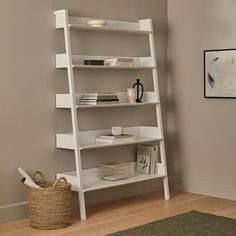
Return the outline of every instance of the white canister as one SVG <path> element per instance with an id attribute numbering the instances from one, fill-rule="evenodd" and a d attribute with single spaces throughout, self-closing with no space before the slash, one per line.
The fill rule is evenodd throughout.
<path id="1" fill-rule="evenodd" d="M 134 88 L 127 88 L 127 94 L 128 102 L 131 103 L 136 103 L 136 89 Z"/>
<path id="2" fill-rule="evenodd" d="M 122 135 L 123 133 L 123 128 L 119 126 L 113 126 L 112 129 L 112 135 L 116 136 L 117 135 Z"/>

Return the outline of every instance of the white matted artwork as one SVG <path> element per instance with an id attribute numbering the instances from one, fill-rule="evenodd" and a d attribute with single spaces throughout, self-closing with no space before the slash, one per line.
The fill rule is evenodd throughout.
<path id="1" fill-rule="evenodd" d="M 209 98 L 236 98 L 236 49 L 219 49 L 217 50 L 205 50 L 204 53 L 204 97 Z"/>

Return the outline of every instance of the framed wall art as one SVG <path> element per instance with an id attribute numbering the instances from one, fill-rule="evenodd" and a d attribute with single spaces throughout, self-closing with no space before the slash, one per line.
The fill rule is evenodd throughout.
<path id="1" fill-rule="evenodd" d="M 236 49 L 219 49 L 215 50 L 204 50 L 204 98 L 236 98 Z"/>

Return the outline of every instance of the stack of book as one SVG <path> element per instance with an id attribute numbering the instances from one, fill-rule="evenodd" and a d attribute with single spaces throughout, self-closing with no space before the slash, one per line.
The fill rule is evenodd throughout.
<path id="1" fill-rule="evenodd" d="M 158 172 L 158 159 L 159 155 L 158 146 L 156 145 L 151 145 L 153 146 L 147 145 L 138 145 L 137 148 L 137 172 L 148 174 L 157 174 Z"/>
<path id="2" fill-rule="evenodd" d="M 130 142 L 135 141 L 135 136 L 130 134 L 115 135 L 111 134 L 106 134 L 108 135 L 103 135 L 97 138 L 96 137 L 96 142 L 101 142 L 108 143 L 112 144 L 122 142 Z"/>
<path id="3" fill-rule="evenodd" d="M 125 58 L 119 57 L 121 58 L 108 58 L 104 60 L 104 64 L 110 66 L 134 66 L 134 62 L 133 58 L 123 57 Z"/>
<path id="4" fill-rule="evenodd" d="M 91 105 L 108 104 L 117 104 L 119 101 L 118 96 L 115 94 L 96 93 L 95 93 L 86 93 L 82 96 L 84 97 L 81 99 L 79 104 L 82 105 Z"/>

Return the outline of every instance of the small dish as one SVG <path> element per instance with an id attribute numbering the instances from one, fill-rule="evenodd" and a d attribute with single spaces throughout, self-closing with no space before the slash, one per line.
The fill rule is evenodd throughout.
<path id="1" fill-rule="evenodd" d="M 98 20 L 92 20 L 88 21 L 88 25 L 94 27 L 104 27 L 105 26 L 107 22 L 104 20 L 96 19 Z"/>

